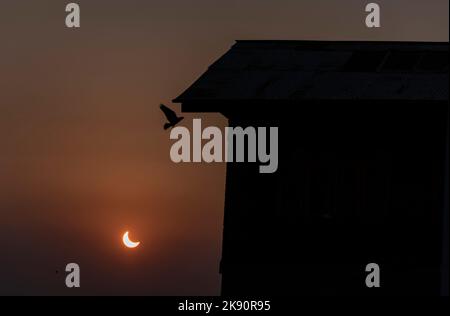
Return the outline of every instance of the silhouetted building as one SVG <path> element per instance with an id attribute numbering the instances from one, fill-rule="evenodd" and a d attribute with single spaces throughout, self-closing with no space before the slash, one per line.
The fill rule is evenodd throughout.
<path id="1" fill-rule="evenodd" d="M 222 267 L 222 293 L 226 295 L 253 294 L 355 294 L 359 295 L 398 294 L 438 294 L 448 290 L 448 150 L 448 43 L 286 41 L 239 41 L 185 92 L 173 101 L 182 103 L 183 112 L 220 112 L 228 118 L 230 126 L 279 126 L 279 168 L 275 174 L 259 174 L 259 163 L 227 163 Z M 381 267 L 381 288 L 366 288 L 366 264 L 374 262 Z"/>

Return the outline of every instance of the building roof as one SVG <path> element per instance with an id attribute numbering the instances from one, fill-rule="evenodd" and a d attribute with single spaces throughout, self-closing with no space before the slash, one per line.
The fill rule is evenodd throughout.
<path id="1" fill-rule="evenodd" d="M 189 88 L 173 101 L 182 103 L 202 101 L 291 100 L 301 99 L 318 100 L 352 100 L 356 99 L 379 100 L 448 100 L 449 94 L 448 57 L 448 43 L 404 42 L 347 42 L 311 41 L 237 41 L 227 53 L 220 58 Z"/>

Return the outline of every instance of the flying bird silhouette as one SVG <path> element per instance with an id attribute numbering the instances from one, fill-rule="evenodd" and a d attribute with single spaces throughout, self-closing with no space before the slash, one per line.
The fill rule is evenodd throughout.
<path id="1" fill-rule="evenodd" d="M 172 127 L 173 127 L 181 121 L 185 117 L 178 117 L 175 112 L 163 104 L 162 105 L 161 103 L 160 108 L 165 115 L 168 121 L 168 122 L 164 124 L 164 129 L 166 130 Z"/>

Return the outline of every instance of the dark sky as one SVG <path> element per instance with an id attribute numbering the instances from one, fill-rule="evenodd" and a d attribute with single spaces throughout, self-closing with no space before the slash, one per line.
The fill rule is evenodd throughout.
<path id="1" fill-rule="evenodd" d="M 77 30 L 65 29 L 65 0 L 0 0 L 0 250 L 0 294 L 128 294 L 211 295 L 219 293 L 220 277 L 218 273 L 222 228 L 225 175 L 225 166 L 198 164 L 176 165 L 169 158 L 170 141 L 167 132 L 162 130 L 163 118 L 157 106 L 161 102 L 168 103 L 186 88 L 238 39 L 406 40 L 448 41 L 448 0 L 417 0 L 375 1 L 382 6 L 382 28 L 368 30 L 364 24 L 364 5 L 370 1 L 354 0 L 201 0 L 193 1 L 171 0 L 80 0 L 82 28 Z M 69 291 L 64 284 L 64 267 L 71 261 L 81 265 L 81 289 Z M 141 246 L 131 253 L 122 247 L 120 239 L 125 229 L 142 242 Z M 226 121 L 217 114 L 201 115 L 204 124 L 226 125 Z"/>

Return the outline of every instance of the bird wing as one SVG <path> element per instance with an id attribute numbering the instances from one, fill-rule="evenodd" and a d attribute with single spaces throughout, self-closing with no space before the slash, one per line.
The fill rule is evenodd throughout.
<path id="1" fill-rule="evenodd" d="M 178 118 L 175 112 L 163 104 L 162 105 L 161 103 L 160 108 L 165 115 L 169 122 L 176 122 Z"/>

